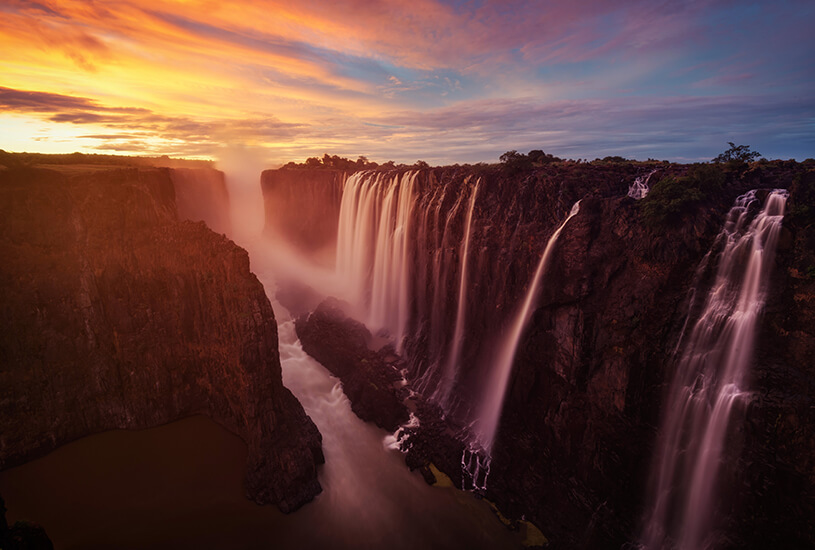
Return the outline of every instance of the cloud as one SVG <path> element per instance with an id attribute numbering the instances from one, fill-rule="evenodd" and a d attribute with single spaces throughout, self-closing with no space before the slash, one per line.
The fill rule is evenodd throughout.
<path id="1" fill-rule="evenodd" d="M 219 141 L 237 139 L 298 158 L 325 152 L 405 160 L 490 160 L 507 149 L 544 146 L 579 157 L 613 150 L 709 157 L 702 144 L 742 134 L 793 152 L 812 141 L 812 106 L 804 100 L 815 86 L 814 46 L 807 23 L 815 16 L 815 3 L 802 1 L 738 3 L 727 0 L 674 1 L 666 0 L 573 0 L 569 2 L 398 0 L 285 1 L 211 3 L 207 0 L 88 2 L 84 0 L 0 1 L 0 68 L 5 88 L 0 88 L 0 109 L 75 130 L 77 139 L 121 148 L 143 143 L 145 147 L 209 154 Z"/>
<path id="2" fill-rule="evenodd" d="M 87 99 L 46 92 L 26 91 L 0 87 L 0 106 L 11 111 L 20 111 L 39 112 L 64 109 L 95 110 L 99 108 L 94 101 Z"/>
<path id="3" fill-rule="evenodd" d="M 509 149 L 526 150 L 542 147 L 548 152 L 573 158 L 613 155 L 641 158 L 651 157 L 690 160 L 707 160 L 729 140 L 742 139 L 768 155 L 785 155 L 779 148 L 783 131 L 799 140 L 787 150 L 802 158 L 812 155 L 806 151 L 815 150 L 815 136 L 811 131 L 815 118 L 815 98 L 791 98 L 781 103 L 768 96 L 725 96 L 713 98 L 699 97 L 623 98 L 603 100 L 577 100 L 540 103 L 535 98 L 479 100 L 429 112 L 415 111 L 394 112 L 372 123 L 397 125 L 399 130 L 387 130 L 392 134 L 410 136 L 411 146 L 418 146 L 431 140 L 443 151 L 458 144 L 478 144 L 478 154 L 489 153 L 491 160 Z M 470 161 L 480 158 L 462 151 Z"/>
<path id="4" fill-rule="evenodd" d="M 203 121 L 182 117 L 162 115 L 143 108 L 108 107 L 88 98 L 44 92 L 18 90 L 0 87 L 0 106 L 7 113 L 35 113 L 52 122 L 101 126 L 126 132 L 122 134 L 78 134 L 77 138 L 107 141 L 103 148 L 120 151 L 138 151 L 134 147 L 137 141 L 122 144 L 118 141 L 127 137 L 152 137 L 167 141 L 187 142 L 194 151 L 206 151 L 209 155 L 226 140 L 239 139 L 244 141 L 293 138 L 304 129 L 303 125 L 282 122 L 273 117 L 266 116 L 247 119 L 219 119 Z M 133 130 L 142 132 L 134 135 Z"/>

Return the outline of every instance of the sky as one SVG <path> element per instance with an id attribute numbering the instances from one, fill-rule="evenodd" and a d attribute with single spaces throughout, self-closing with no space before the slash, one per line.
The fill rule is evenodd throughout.
<path id="1" fill-rule="evenodd" d="M 815 158 L 815 1 L 635 0 L 504 1 L 376 0 L 297 1 L 123 0 L 0 0 L 0 150 L 13 151 L 109 153 L 217 158 L 229 150 L 255 151 L 270 165 L 327 154 L 411 163 L 421 159 L 432 164 L 495 162 L 503 151 L 541 149 L 560 157 L 591 159 L 610 155 L 684 162 L 709 160 L 729 147 L 726 143 L 747 144 L 768 158 Z"/>

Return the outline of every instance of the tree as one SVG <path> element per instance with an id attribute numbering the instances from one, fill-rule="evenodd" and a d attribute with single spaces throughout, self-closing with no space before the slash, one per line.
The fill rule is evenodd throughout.
<path id="1" fill-rule="evenodd" d="M 509 164 L 515 162 L 520 161 L 526 158 L 526 155 L 517 152 L 517 150 L 508 151 L 500 156 L 499 159 L 502 163 Z"/>
<path id="2" fill-rule="evenodd" d="M 563 160 L 550 154 L 547 154 L 540 150 L 531 150 L 528 154 L 529 160 L 534 164 L 541 165 Z"/>
<path id="3" fill-rule="evenodd" d="M 525 154 L 519 153 L 515 150 L 511 150 L 501 155 L 499 158 L 503 166 L 504 171 L 509 174 L 515 174 L 532 168 L 532 163 L 529 157 Z"/>
<path id="4" fill-rule="evenodd" d="M 729 163 L 734 161 L 739 162 L 752 162 L 761 156 L 760 152 L 751 151 L 749 145 L 741 145 L 737 146 L 732 142 L 728 142 L 730 148 L 712 160 L 712 162 L 719 163 Z"/>

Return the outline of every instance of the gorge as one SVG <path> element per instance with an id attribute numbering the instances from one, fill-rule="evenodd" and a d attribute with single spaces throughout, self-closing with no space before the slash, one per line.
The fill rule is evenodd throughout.
<path id="1" fill-rule="evenodd" d="M 146 428 L 202 413 L 238 436 L 247 446 L 245 484 L 251 499 L 293 512 L 291 521 L 323 525 L 332 533 L 298 540 L 308 548 L 334 541 L 341 547 L 514 547 L 522 543 L 490 514 L 487 501 L 527 534 L 539 528 L 549 548 L 806 548 L 815 543 L 811 518 L 815 516 L 815 308 L 815 164 L 789 161 L 758 162 L 736 166 L 556 161 L 517 171 L 501 165 L 352 171 L 295 167 L 265 171 L 253 185 L 266 203 L 264 235 L 241 239 L 226 213 L 228 175 L 208 169 L 7 167 L 1 171 L 4 311 L 0 408 L 0 483 L 22 464 L 80 437 L 117 428 Z M 707 469 L 695 474 L 688 443 L 714 452 Z M 431 481 L 448 479 L 467 493 L 428 487 L 405 464 Z M 683 509 L 716 521 L 715 525 L 694 524 Z M 372 523 L 365 533 L 349 533 L 355 518 Z M 726 282 L 745 273 L 754 273 L 743 285 Z M 396 434 L 389 434 L 355 418 L 351 412 Z M 342 381 L 339 386 L 305 350 Z"/>

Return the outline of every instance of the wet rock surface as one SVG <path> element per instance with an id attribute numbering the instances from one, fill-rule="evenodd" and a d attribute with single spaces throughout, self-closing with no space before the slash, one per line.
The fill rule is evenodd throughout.
<path id="1" fill-rule="evenodd" d="M 294 324 L 304 350 L 317 360 L 342 381 L 344 391 L 351 403 L 352 410 L 363 420 L 372 422 L 391 433 L 409 420 L 408 410 L 403 402 L 408 391 L 400 387 L 401 374 L 398 359 L 390 347 L 374 350 L 369 347 L 373 337 L 364 325 L 348 317 L 339 301 L 329 298 L 321 303 L 312 313 L 299 317 Z"/>
<path id="2" fill-rule="evenodd" d="M 792 178 L 789 187 L 790 193 L 769 294 L 760 324 L 751 386 L 754 392 L 741 435 L 743 450 L 736 469 L 740 489 L 733 498 L 732 513 L 735 518 L 733 547 L 776 548 L 810 548 L 815 546 L 815 461 L 815 168 Z"/>
<path id="3" fill-rule="evenodd" d="M 16 168 L 0 171 L 0 286 L 4 298 L 0 330 L 0 468 L 7 468 L 38 457 L 62 444 L 93 433 L 118 428 L 147 428 L 199 413 L 214 419 L 248 443 L 246 486 L 249 497 L 260 503 L 275 503 L 284 511 L 293 510 L 312 499 L 320 490 L 315 467 L 323 461 L 320 434 L 291 393 L 282 384 L 274 314 L 260 282 L 249 270 L 248 254 L 225 237 L 214 233 L 203 224 L 177 220 L 174 187 L 167 169 L 122 169 L 64 173 L 34 168 Z"/>

